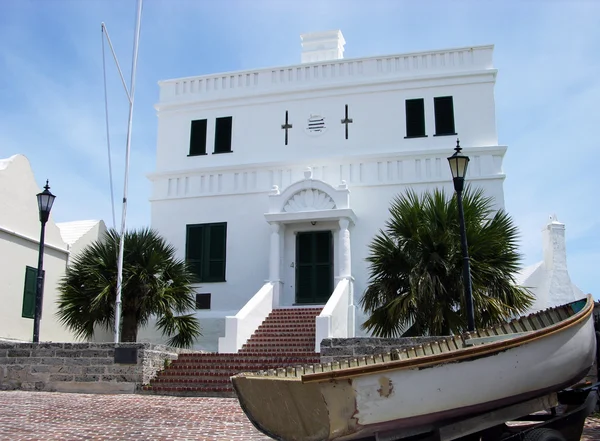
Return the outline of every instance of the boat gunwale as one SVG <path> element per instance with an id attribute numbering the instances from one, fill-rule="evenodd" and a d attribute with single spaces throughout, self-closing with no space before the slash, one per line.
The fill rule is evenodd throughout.
<path id="1" fill-rule="evenodd" d="M 588 318 L 592 313 L 594 304 L 592 295 L 588 294 L 586 298 L 586 305 L 579 311 L 567 318 L 551 325 L 528 333 L 512 339 L 457 349 L 453 351 L 410 359 L 386 361 L 374 364 L 346 368 L 324 372 L 302 374 L 300 380 L 304 383 L 323 382 L 333 380 L 340 380 L 393 370 L 400 370 L 416 368 L 424 368 L 434 365 L 484 356 L 492 353 L 514 348 L 550 335 L 567 330 Z M 462 336 L 470 334 L 466 333 Z"/>

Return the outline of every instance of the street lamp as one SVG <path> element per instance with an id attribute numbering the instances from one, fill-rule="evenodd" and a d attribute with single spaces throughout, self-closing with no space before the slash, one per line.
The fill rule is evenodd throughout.
<path id="1" fill-rule="evenodd" d="M 468 253 L 467 240 L 462 197 L 462 193 L 469 160 L 468 156 L 461 154 L 462 149 L 457 138 L 457 144 L 455 148 L 455 152 L 452 156 L 447 158 L 449 163 L 453 179 L 454 187 L 456 192 L 460 226 L 461 240 L 461 245 L 463 260 L 463 278 L 468 325 L 468 329 L 471 333 L 475 330 L 474 319 L 474 311 L 472 295 L 472 289 L 470 269 L 470 261 Z"/>
<path id="2" fill-rule="evenodd" d="M 56 196 L 51 193 L 47 180 L 43 192 L 37 194 L 37 198 L 41 225 L 41 231 L 39 245 L 38 265 L 37 272 L 37 280 L 35 306 L 34 321 L 33 340 L 34 344 L 39 342 L 39 331 L 42 308 L 43 292 L 43 260 L 44 250 L 45 226 L 48 220 L 53 203 Z"/>

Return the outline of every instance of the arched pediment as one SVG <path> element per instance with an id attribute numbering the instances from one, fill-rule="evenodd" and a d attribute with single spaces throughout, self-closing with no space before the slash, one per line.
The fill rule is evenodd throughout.
<path id="1" fill-rule="evenodd" d="M 289 198 L 282 211 L 285 212 L 299 212 L 336 209 L 336 205 L 333 199 L 326 193 L 318 189 L 310 188 L 308 189 L 300 190 Z"/>
<path id="2" fill-rule="evenodd" d="M 349 208 L 349 191 L 347 186 L 344 181 L 336 188 L 321 180 L 312 178 L 312 171 L 309 167 L 304 173 L 304 178 L 288 186 L 284 191 L 280 192 L 279 188 L 275 186 L 269 196 L 270 204 L 269 213 L 292 213 L 309 212 L 341 209 L 345 209 Z"/>

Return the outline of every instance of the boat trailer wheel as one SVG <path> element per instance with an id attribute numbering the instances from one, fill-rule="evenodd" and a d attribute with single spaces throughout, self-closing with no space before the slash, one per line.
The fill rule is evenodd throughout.
<path id="1" fill-rule="evenodd" d="M 527 433 L 523 441 L 566 441 L 566 438 L 559 432 L 555 430 L 546 428 L 537 428 L 539 429 L 534 429 Z"/>

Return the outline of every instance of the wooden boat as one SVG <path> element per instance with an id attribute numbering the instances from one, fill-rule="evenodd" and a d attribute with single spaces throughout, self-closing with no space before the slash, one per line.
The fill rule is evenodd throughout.
<path id="1" fill-rule="evenodd" d="M 582 300 L 520 318 L 493 328 L 478 330 L 474 333 L 444 338 L 433 343 L 380 355 L 332 363 L 239 374 L 231 378 L 241 406 L 248 417 L 259 430 L 277 440 L 288 441 L 356 440 L 388 432 L 434 425 L 442 422 L 473 415 L 545 395 L 575 384 L 588 373 L 594 361 L 596 347 L 593 320 L 593 298 L 589 296 Z"/>

